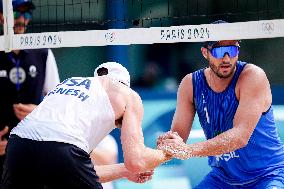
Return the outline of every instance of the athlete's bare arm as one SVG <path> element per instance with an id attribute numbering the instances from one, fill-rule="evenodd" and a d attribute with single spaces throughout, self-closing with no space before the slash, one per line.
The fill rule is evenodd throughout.
<path id="1" fill-rule="evenodd" d="M 168 160 L 168 158 L 163 151 L 159 150 L 155 150 L 147 147 L 144 144 L 144 140 L 141 126 L 142 122 L 143 114 L 143 107 L 142 102 L 138 94 L 130 89 L 128 95 L 126 107 L 123 117 L 121 132 L 121 139 L 124 158 L 124 161 L 126 168 L 133 172 L 143 172 L 147 170 L 151 170 L 158 166 L 162 163 Z"/>
<path id="2" fill-rule="evenodd" d="M 184 159 L 195 156 L 211 156 L 218 155 L 230 152 L 246 146 L 256 126 L 256 125 L 260 118 L 262 113 L 266 111 L 271 104 L 271 93 L 269 83 L 267 78 L 263 70 L 253 65 L 247 65 L 241 75 L 238 82 L 236 94 L 239 99 L 239 105 L 236 112 L 233 123 L 233 128 L 213 138 L 206 141 L 188 145 L 180 143 L 180 137 L 176 135 L 169 133 L 167 137 L 171 138 L 164 141 L 167 145 L 184 152 L 180 153 L 178 158 Z M 173 151 L 169 150 L 168 153 L 174 153 Z M 178 132 L 180 130 L 174 130 Z M 175 128 L 176 126 L 172 127 Z"/>
<path id="3" fill-rule="evenodd" d="M 121 164 L 103 165 L 96 166 L 94 167 L 96 171 L 96 172 L 99 177 L 99 182 L 103 183 L 112 181 L 117 179 L 124 178 L 125 178 L 133 182 L 139 183 L 143 183 L 151 179 L 154 172 L 150 170 L 150 171 L 145 172 L 141 173 L 133 173 L 128 170 L 123 163 L 119 163 Z"/>
<path id="4" fill-rule="evenodd" d="M 195 109 L 193 103 L 193 95 L 192 78 L 192 74 L 187 74 L 183 79 L 178 89 L 177 98 L 177 103 L 176 108 L 171 127 L 171 131 L 179 133 L 185 143 L 187 141 L 192 125 L 195 113 Z"/>

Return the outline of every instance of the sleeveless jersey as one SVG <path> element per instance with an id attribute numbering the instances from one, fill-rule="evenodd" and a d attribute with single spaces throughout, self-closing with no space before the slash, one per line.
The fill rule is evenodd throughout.
<path id="1" fill-rule="evenodd" d="M 233 152 L 216 156 L 210 156 L 208 160 L 209 164 L 214 172 L 226 182 L 230 184 L 243 184 L 252 182 L 262 176 L 269 174 L 275 174 L 276 169 L 280 167 L 284 167 L 284 149 L 279 137 L 275 124 L 272 107 L 270 107 L 268 111 L 263 113 L 246 146 Z M 194 103 L 202 128 L 207 139 L 210 139 L 232 128 L 234 116 L 238 107 L 239 103 L 235 93 L 236 84 L 241 73 L 246 64 L 246 63 L 238 61 L 234 75 L 232 80 L 228 86 L 224 91 L 217 93 L 210 88 L 206 80 L 204 69 L 199 70 L 193 73 L 192 77 L 194 98 Z"/>
<path id="2" fill-rule="evenodd" d="M 77 77 L 67 79 L 61 83 L 45 97 L 40 105 L 14 128 L 11 132 L 11 134 L 15 134 L 21 137 L 39 141 L 54 141 L 72 144 L 82 149 L 88 153 L 92 151 L 101 140 L 115 128 L 115 116 L 110 101 L 106 92 L 97 77 L 87 78 Z"/>

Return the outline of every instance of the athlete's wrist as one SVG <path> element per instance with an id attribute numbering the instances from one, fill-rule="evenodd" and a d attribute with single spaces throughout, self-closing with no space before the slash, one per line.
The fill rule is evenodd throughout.
<path id="1" fill-rule="evenodd" d="M 122 178 L 127 178 L 129 174 L 130 171 L 125 167 L 124 163 L 120 163 L 119 165 L 119 169 L 116 171 L 119 171 L 120 175 L 122 175 Z"/>

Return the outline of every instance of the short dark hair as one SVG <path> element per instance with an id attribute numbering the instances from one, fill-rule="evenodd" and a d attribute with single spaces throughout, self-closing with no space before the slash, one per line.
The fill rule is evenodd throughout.
<path id="1" fill-rule="evenodd" d="M 107 75 L 108 73 L 108 69 L 104 67 L 102 67 L 97 70 L 97 74 L 98 76 Z"/>

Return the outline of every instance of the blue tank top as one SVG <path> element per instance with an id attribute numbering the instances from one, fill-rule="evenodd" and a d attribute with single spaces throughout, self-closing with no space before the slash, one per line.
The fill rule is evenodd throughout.
<path id="1" fill-rule="evenodd" d="M 259 121 L 246 146 L 233 152 L 216 156 L 209 156 L 208 162 L 215 174 L 230 184 L 242 184 L 252 182 L 263 176 L 270 174 L 276 174 L 277 168 L 284 167 L 284 150 L 282 142 L 280 141 L 274 119 L 272 106 L 267 111 L 263 113 Z M 240 75 L 246 64 L 246 63 L 238 61 L 234 75 L 232 80 L 225 90 L 218 93 L 213 91 L 208 84 L 204 72 L 204 68 L 193 73 L 192 77 L 193 83 L 194 103 L 202 128 L 207 139 L 210 139 L 232 128 L 233 126 L 233 121 L 239 102 L 236 96 L 235 91 L 236 84 Z"/>

